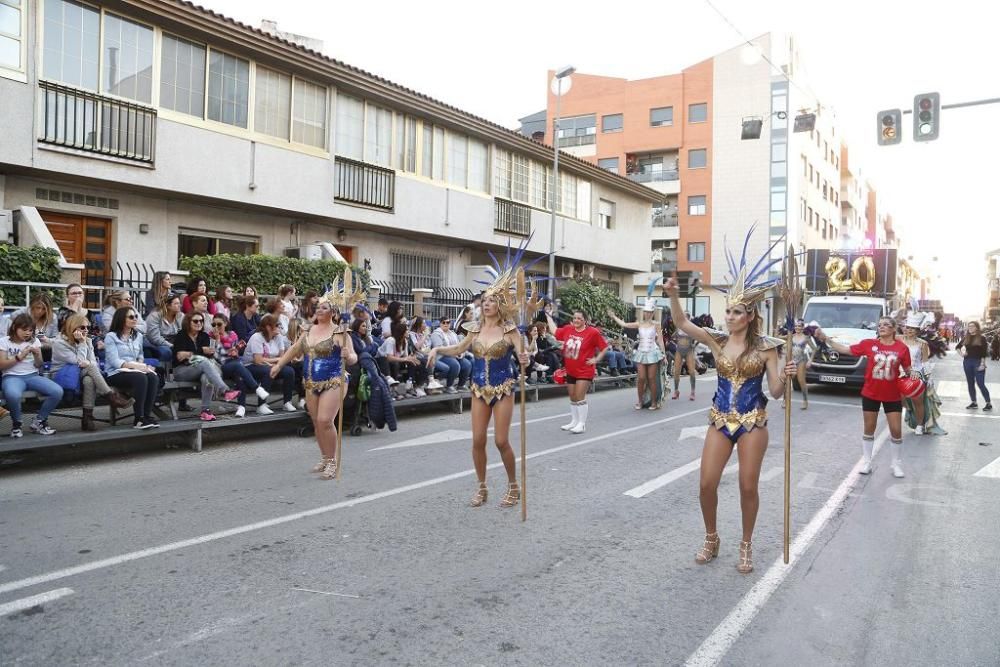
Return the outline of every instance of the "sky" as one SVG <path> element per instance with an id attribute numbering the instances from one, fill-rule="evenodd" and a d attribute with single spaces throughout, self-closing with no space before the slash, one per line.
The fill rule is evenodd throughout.
<path id="1" fill-rule="evenodd" d="M 986 252 L 1000 248 L 1000 223 L 987 195 L 1000 190 L 995 161 L 1000 152 L 1000 104 L 943 111 L 939 140 L 919 144 L 912 142 L 905 115 L 903 144 L 891 147 L 876 146 L 876 112 L 891 108 L 911 108 L 914 95 L 937 90 L 945 104 L 1000 97 L 1000 79 L 995 72 L 1000 53 L 994 22 L 981 13 L 986 4 L 969 0 L 888 2 L 881 0 L 827 2 L 776 0 L 753 3 L 742 0 L 686 0 L 553 3 L 519 0 L 491 3 L 445 0 L 423 2 L 380 0 L 377 15 L 368 3 L 319 3 L 312 0 L 200 0 L 204 6 L 257 27 L 262 19 L 277 20 L 280 29 L 324 40 L 326 54 L 505 126 L 516 128 L 518 118 L 545 108 L 546 70 L 571 64 L 584 73 L 638 79 L 673 73 L 769 31 L 794 33 L 811 87 L 826 108 L 833 108 L 851 152 L 851 163 L 876 185 L 880 209 L 892 213 L 903 256 L 913 256 L 916 266 L 935 281 L 933 297 L 958 316 L 981 316 L 986 300 Z"/>

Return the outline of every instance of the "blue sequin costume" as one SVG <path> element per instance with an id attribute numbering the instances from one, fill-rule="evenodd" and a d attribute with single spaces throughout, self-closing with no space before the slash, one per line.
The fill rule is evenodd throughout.
<path id="1" fill-rule="evenodd" d="M 764 427 L 767 423 L 766 405 L 768 401 L 764 393 L 763 384 L 766 368 L 765 359 L 761 352 L 776 348 L 781 341 L 770 338 L 763 338 L 756 352 L 735 362 L 724 355 L 722 349 L 727 338 L 723 335 L 711 332 L 713 337 L 711 347 L 716 360 L 718 379 L 718 384 L 709 416 L 710 423 L 736 444 L 740 436 L 758 427 Z"/>
<path id="2" fill-rule="evenodd" d="M 348 378 L 343 363 L 342 350 L 341 346 L 334 343 L 334 335 L 310 347 L 307 334 L 300 338 L 298 345 L 303 356 L 303 383 L 304 389 L 318 395 L 327 389 L 340 387 Z M 342 333 L 338 328 L 332 334 Z"/>
<path id="3" fill-rule="evenodd" d="M 470 377 L 470 389 L 473 395 L 491 405 L 513 393 L 516 385 L 518 374 L 516 368 L 515 347 L 505 338 L 495 342 L 487 348 L 475 338 L 472 342 L 470 348 L 474 357 Z M 479 333 L 479 324 L 467 323 L 463 326 L 470 335 Z M 506 325 L 504 331 L 505 335 L 517 329 L 512 325 Z"/>

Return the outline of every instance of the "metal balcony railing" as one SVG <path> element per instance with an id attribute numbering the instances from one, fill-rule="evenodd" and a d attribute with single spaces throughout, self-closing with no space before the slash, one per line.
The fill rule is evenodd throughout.
<path id="1" fill-rule="evenodd" d="M 157 112 L 155 108 L 46 81 L 39 81 L 39 87 L 42 92 L 43 119 L 39 138 L 40 142 L 151 164 L 155 158 L 155 139 Z"/>
<path id="2" fill-rule="evenodd" d="M 662 211 L 654 212 L 652 218 L 652 227 L 674 227 L 678 226 L 678 213 L 676 209 L 671 209 L 668 211 Z"/>
<path id="3" fill-rule="evenodd" d="M 498 198 L 495 201 L 495 213 L 494 232 L 526 237 L 531 234 L 531 208 L 522 204 Z"/>
<path id="4" fill-rule="evenodd" d="M 588 134 L 586 135 L 576 135 L 563 137 L 559 137 L 558 144 L 560 148 L 587 145 L 596 143 L 596 134 Z"/>
<path id="5" fill-rule="evenodd" d="M 395 172 L 391 169 L 354 160 L 340 156 L 335 157 L 335 200 L 369 206 L 390 211 L 394 209 Z"/>

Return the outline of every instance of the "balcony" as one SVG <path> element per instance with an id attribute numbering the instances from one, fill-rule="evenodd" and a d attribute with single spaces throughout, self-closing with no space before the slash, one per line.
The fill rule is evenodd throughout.
<path id="1" fill-rule="evenodd" d="M 531 208 L 522 204 L 499 198 L 495 200 L 495 211 L 494 232 L 524 237 L 528 237 L 531 233 Z"/>
<path id="2" fill-rule="evenodd" d="M 665 227 L 674 227 L 678 226 L 678 211 L 676 207 L 667 207 L 669 208 L 654 209 L 652 217 L 652 225 L 654 228 Z"/>
<path id="3" fill-rule="evenodd" d="M 131 102 L 69 87 L 46 81 L 39 81 L 39 87 L 43 95 L 42 103 L 43 111 L 40 142 L 143 163 L 153 163 L 155 158 L 156 109 Z"/>
<path id="4" fill-rule="evenodd" d="M 677 170 L 673 169 L 658 169 L 654 170 L 645 170 L 634 173 L 627 174 L 627 178 L 635 182 L 642 183 L 651 183 L 671 181 L 675 181 L 679 180 L 679 174 Z"/>
<path id="5" fill-rule="evenodd" d="M 596 144 L 596 134 L 585 134 L 583 135 L 577 135 L 563 136 L 558 138 L 559 147 L 562 148 L 582 146 L 592 144 Z"/>
<path id="6" fill-rule="evenodd" d="M 391 169 L 354 160 L 340 156 L 335 157 L 335 201 L 372 207 L 388 211 L 394 210 L 395 172 Z"/>

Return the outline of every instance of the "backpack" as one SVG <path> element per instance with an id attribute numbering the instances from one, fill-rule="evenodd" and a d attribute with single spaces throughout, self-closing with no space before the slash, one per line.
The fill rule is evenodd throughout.
<path id="1" fill-rule="evenodd" d="M 368 402 L 371 396 L 371 384 L 370 379 L 366 370 L 362 370 L 359 379 L 356 395 L 357 399 L 363 402 Z"/>

